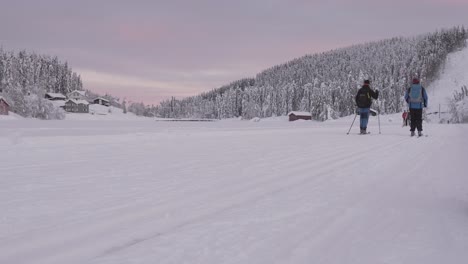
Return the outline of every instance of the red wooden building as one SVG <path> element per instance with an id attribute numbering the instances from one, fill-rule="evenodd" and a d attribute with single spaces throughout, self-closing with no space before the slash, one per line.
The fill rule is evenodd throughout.
<path id="1" fill-rule="evenodd" d="M 0 97 L 0 115 L 7 115 L 9 114 L 9 110 L 10 106 L 8 102 L 7 103 L 6 99 L 1 96 Z"/>
<path id="2" fill-rule="evenodd" d="M 288 112 L 289 120 L 289 121 L 293 121 L 301 119 L 304 120 L 311 120 L 311 113 L 307 112 L 303 112 L 293 111 L 289 113 Z"/>

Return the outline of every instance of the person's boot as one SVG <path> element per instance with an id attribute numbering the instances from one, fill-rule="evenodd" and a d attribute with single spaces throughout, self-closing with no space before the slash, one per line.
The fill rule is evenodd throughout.
<path id="1" fill-rule="evenodd" d="M 413 131 L 411 131 L 411 137 L 415 136 L 415 132 Z"/>
<path id="2" fill-rule="evenodd" d="M 418 135 L 419 137 L 423 136 L 422 131 L 418 131 Z"/>

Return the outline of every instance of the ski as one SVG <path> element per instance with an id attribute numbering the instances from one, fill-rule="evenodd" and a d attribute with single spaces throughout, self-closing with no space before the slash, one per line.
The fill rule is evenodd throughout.
<path id="1" fill-rule="evenodd" d="M 420 135 L 414 134 L 416 135 L 410 135 L 410 137 L 420 138 L 421 137 L 428 137 L 428 135 L 426 134 Z"/>

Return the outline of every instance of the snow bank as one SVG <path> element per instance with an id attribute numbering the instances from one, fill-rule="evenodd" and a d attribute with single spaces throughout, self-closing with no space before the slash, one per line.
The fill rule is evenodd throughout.
<path id="1" fill-rule="evenodd" d="M 10 115 L 0 115 L 0 121 L 3 120 L 13 120 L 24 119 L 24 118 L 20 116 L 15 113 L 10 111 L 9 114 Z"/>

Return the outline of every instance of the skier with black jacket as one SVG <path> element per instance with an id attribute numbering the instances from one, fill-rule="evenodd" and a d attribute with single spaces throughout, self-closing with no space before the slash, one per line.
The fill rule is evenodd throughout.
<path id="1" fill-rule="evenodd" d="M 418 136 L 422 136 L 422 130 L 423 132 L 422 123 L 422 113 L 423 107 L 427 107 L 428 101 L 428 97 L 425 89 L 420 83 L 419 78 L 414 78 L 411 87 L 407 89 L 405 95 L 405 99 L 409 106 L 410 114 L 410 121 L 411 119 L 410 128 L 411 136 L 415 136 L 415 129 L 419 130 L 418 131 Z"/>
<path id="2" fill-rule="evenodd" d="M 372 98 L 374 99 L 378 99 L 379 94 L 379 90 L 375 90 L 375 91 L 370 88 L 370 80 L 365 80 L 363 86 L 359 89 L 357 94 L 355 98 L 356 105 L 359 107 L 358 112 L 360 115 L 360 134 L 364 134 L 368 133 L 366 132 L 369 116 L 370 108 L 372 104 Z"/>

